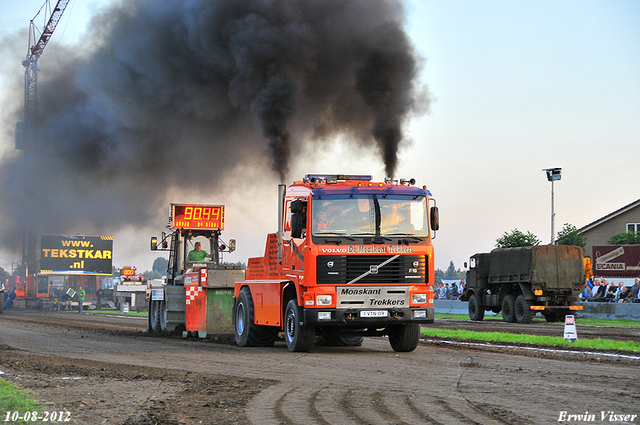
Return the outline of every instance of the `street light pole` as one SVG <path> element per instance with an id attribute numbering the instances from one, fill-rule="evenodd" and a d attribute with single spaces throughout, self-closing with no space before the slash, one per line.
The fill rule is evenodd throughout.
<path id="1" fill-rule="evenodd" d="M 551 183 L 551 240 L 550 244 L 552 245 L 555 244 L 555 240 L 554 221 L 555 217 L 554 204 L 554 182 L 561 180 L 561 168 L 551 168 L 542 170 L 546 172 L 547 178 Z"/>

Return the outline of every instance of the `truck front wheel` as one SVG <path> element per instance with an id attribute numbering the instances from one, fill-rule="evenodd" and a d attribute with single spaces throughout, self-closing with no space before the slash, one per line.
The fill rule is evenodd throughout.
<path id="1" fill-rule="evenodd" d="M 531 304 L 525 299 L 524 295 L 520 294 L 516 299 L 515 304 L 515 315 L 517 323 L 532 323 L 533 313 L 531 309 Z"/>
<path id="2" fill-rule="evenodd" d="M 502 314 L 504 322 L 511 323 L 516 322 L 515 311 L 515 295 L 506 295 L 503 300 L 502 305 Z"/>
<path id="3" fill-rule="evenodd" d="M 300 315 L 298 309 L 298 305 L 295 299 L 291 299 L 287 304 L 285 312 L 285 338 L 288 348 L 292 352 L 308 352 L 313 345 L 315 338 L 315 328 L 302 324 Z"/>
<path id="4" fill-rule="evenodd" d="M 410 352 L 415 350 L 419 342 L 420 334 L 420 325 L 417 323 L 409 323 L 409 324 L 389 326 L 389 342 L 394 351 L 399 352 Z"/>
<path id="5" fill-rule="evenodd" d="M 469 299 L 468 304 L 469 317 L 473 321 L 482 321 L 484 317 L 484 309 L 480 302 L 480 300 L 476 294 L 472 294 Z"/>
<path id="6" fill-rule="evenodd" d="M 255 309 L 250 289 L 249 287 L 243 287 L 238 295 L 234 308 L 233 316 L 234 318 L 234 331 L 236 344 L 242 347 L 265 346 L 273 346 L 279 330 L 277 327 L 256 325 L 254 317 Z"/>

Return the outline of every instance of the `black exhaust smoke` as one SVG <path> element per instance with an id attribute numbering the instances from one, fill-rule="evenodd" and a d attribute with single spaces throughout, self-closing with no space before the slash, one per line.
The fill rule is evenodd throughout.
<path id="1" fill-rule="evenodd" d="M 199 0 L 126 0 L 116 4 L 93 18 L 89 33 L 81 44 L 42 59 L 40 66 L 37 147 L 27 160 L 5 160 L 0 167 L 4 203 L 4 224 L 19 220 L 25 183 L 29 210 L 33 211 L 37 223 L 46 223 L 47 233 L 72 231 L 88 226 L 97 231 L 118 226 L 144 224 L 165 206 L 167 193 L 181 189 L 211 191 L 240 165 L 260 172 L 266 155 L 268 164 L 282 182 L 287 178 L 292 158 L 305 142 L 318 141 L 341 134 L 350 136 L 354 143 L 375 144 L 382 157 L 387 175 L 394 176 L 404 123 L 411 114 L 426 110 L 425 90 L 417 85 L 420 61 L 404 29 L 404 9 L 401 1 L 387 0 Z M 22 95 L 11 100 L 18 122 L 22 108 Z M 15 241 L 20 229 L 18 225 L 13 231 L 3 235 Z"/>

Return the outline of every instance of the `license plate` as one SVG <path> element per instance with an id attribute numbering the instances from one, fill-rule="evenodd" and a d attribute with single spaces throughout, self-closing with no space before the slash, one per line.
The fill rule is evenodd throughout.
<path id="1" fill-rule="evenodd" d="M 388 311 L 386 310 L 375 310 L 371 311 L 360 311 L 360 317 L 366 318 L 377 317 L 388 317 Z"/>

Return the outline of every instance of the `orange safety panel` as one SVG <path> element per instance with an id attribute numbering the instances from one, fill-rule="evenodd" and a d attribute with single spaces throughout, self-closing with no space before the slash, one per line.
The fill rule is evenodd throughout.
<path id="1" fill-rule="evenodd" d="M 185 323 L 187 331 L 206 331 L 206 304 L 207 297 L 204 288 L 198 284 L 185 285 L 185 301 L 186 305 L 185 314 Z"/>

